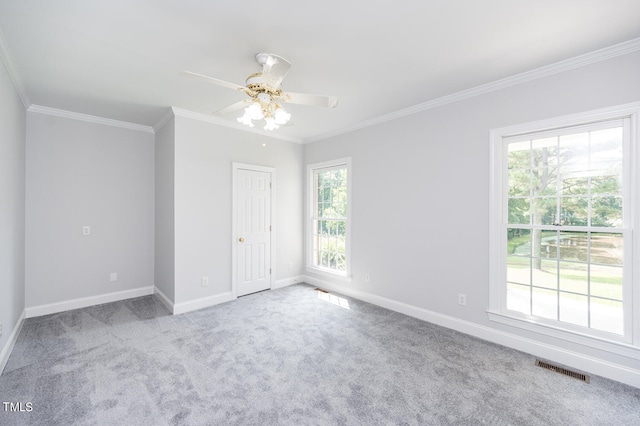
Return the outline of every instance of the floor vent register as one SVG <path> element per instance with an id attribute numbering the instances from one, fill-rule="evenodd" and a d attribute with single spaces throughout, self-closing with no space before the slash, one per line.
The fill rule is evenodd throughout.
<path id="1" fill-rule="evenodd" d="M 563 367 L 556 365 L 537 359 L 535 365 L 573 378 L 588 383 L 590 382 L 590 378 L 588 375 L 567 369 Z"/>

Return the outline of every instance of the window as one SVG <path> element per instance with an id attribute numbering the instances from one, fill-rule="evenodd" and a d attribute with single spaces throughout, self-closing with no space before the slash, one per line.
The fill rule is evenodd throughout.
<path id="1" fill-rule="evenodd" d="M 638 202 L 637 174 L 637 141 L 632 133 L 638 111 L 638 106 L 614 109 L 492 131 L 492 157 L 491 296 L 490 317 L 496 320 L 539 330 L 540 326 L 601 340 L 639 346 L 633 331 L 633 290 L 634 285 L 632 252 L 634 245 L 632 229 L 639 222 L 634 204 Z"/>
<path id="2" fill-rule="evenodd" d="M 350 269 L 349 261 L 350 211 L 349 201 L 350 197 L 350 159 L 345 159 L 334 162 L 310 165 L 308 167 L 310 187 L 310 207 L 308 241 L 308 267 L 312 268 L 313 272 L 328 273 L 341 276 L 348 277 Z"/>

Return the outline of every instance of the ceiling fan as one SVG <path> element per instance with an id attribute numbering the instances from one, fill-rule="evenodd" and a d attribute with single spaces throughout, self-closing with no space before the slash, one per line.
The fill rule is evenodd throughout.
<path id="1" fill-rule="evenodd" d="M 282 107 L 281 103 L 287 103 L 322 107 L 335 108 L 338 101 L 337 97 L 289 92 L 283 92 L 281 84 L 291 65 L 287 60 L 278 55 L 266 53 L 258 53 L 254 57 L 263 70 L 246 77 L 246 87 L 204 75 L 188 71 L 182 71 L 181 74 L 197 78 L 225 87 L 244 92 L 249 98 L 233 104 L 215 113 L 223 115 L 228 114 L 244 108 L 244 115 L 237 118 L 237 121 L 250 127 L 254 127 L 253 120 L 265 120 L 264 130 L 274 130 L 289 122 L 291 115 Z"/>

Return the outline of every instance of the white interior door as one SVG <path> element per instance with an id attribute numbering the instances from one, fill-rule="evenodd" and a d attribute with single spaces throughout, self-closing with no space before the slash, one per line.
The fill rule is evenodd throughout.
<path id="1" fill-rule="evenodd" d="M 247 170 L 238 168 L 236 178 L 236 222 L 237 247 L 236 252 L 237 264 L 236 268 L 237 296 L 240 296 L 271 288 L 271 174 L 263 171 Z"/>

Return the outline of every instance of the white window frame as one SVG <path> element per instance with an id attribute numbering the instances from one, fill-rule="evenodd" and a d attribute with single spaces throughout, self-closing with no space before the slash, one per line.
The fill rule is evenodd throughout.
<path id="1" fill-rule="evenodd" d="M 306 221 L 306 270 L 311 273 L 321 275 L 332 278 L 339 281 L 347 283 L 351 281 L 351 226 L 352 208 L 353 204 L 352 199 L 352 180 L 351 157 L 347 157 L 339 159 L 307 165 L 307 198 Z M 313 218 L 315 196 L 314 195 L 314 175 L 317 170 L 333 168 L 346 168 L 347 172 L 347 212 L 345 224 L 345 271 L 339 271 L 329 268 L 313 265 L 313 249 L 314 233 Z"/>
<path id="2" fill-rule="evenodd" d="M 640 170 L 640 135 L 638 129 L 640 113 L 640 102 L 630 104 L 490 130 L 491 151 L 490 166 L 490 224 L 489 229 L 490 269 L 489 308 L 487 312 L 490 319 L 500 323 L 636 359 L 640 359 L 640 272 Z M 506 309 L 506 222 L 507 218 L 504 188 L 506 181 L 507 155 L 505 139 L 524 134 L 617 120 L 618 119 L 629 120 L 629 143 L 623 159 L 630 167 L 625 167 L 629 174 L 624 177 L 628 185 L 623 189 L 624 193 L 623 197 L 631 202 L 625 208 L 624 228 L 629 229 L 631 244 L 625 247 L 624 261 L 625 283 L 623 298 L 625 302 L 625 335 L 618 337 L 609 333 L 601 333 L 595 330 L 587 332 L 578 327 L 560 325 L 539 320 L 533 317 L 515 313 Z"/>

